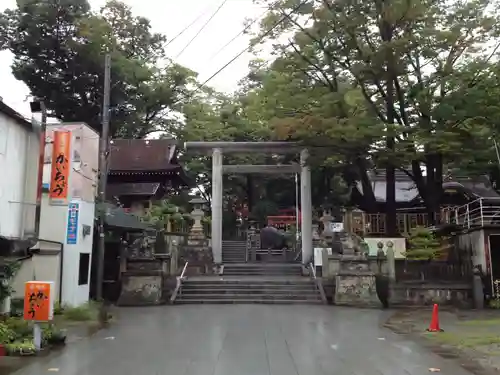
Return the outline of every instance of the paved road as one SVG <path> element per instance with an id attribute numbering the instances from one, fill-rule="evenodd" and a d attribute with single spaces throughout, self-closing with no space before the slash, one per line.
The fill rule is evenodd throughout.
<path id="1" fill-rule="evenodd" d="M 106 331 L 102 331 L 91 339 L 80 341 L 70 345 L 57 357 L 21 370 L 15 375 L 38 375 L 56 372 L 65 375 L 329 375 L 421 375 L 430 373 L 429 368 L 439 368 L 442 375 L 471 375 L 450 360 L 443 359 L 431 353 L 379 326 L 388 316 L 386 311 L 319 306 L 225 305 L 195 305 L 191 306 L 170 306 L 119 310 L 119 322 Z"/>

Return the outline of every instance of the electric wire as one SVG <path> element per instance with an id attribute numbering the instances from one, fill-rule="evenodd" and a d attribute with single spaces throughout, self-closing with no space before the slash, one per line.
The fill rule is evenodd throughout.
<path id="1" fill-rule="evenodd" d="M 218 75 L 225 69 L 245 53 L 251 49 L 253 45 L 249 45 L 244 49 L 237 54 L 226 63 L 214 73 L 200 84 L 196 88 L 196 89 L 183 97 L 174 102 L 172 105 L 173 106 L 184 100 L 190 99 L 195 94 L 209 83 L 213 79 Z M 284 15 L 277 21 L 264 33 L 259 37 L 257 43 L 259 43 L 282 23 L 287 19 L 294 13 L 298 11 L 301 7 L 307 4 L 309 0 L 304 0 L 294 7 L 291 11 Z"/>
<path id="2" fill-rule="evenodd" d="M 190 23 L 183 29 L 171 39 L 166 43 L 165 48 L 167 47 L 181 36 L 195 24 L 204 16 L 208 13 L 209 9 L 210 8 L 207 8 L 200 14 Z"/>
<path id="3" fill-rule="evenodd" d="M 194 41 L 201 33 L 212 20 L 219 12 L 222 8 L 227 2 L 229 0 L 223 0 L 210 17 L 202 26 L 198 31 L 193 37 L 183 48 L 177 55 L 174 59 L 178 59 L 182 54 Z"/>
<path id="4" fill-rule="evenodd" d="M 209 58 L 209 61 L 211 61 L 221 52 L 234 41 L 238 38 L 243 35 L 259 20 L 270 10 L 269 6 L 265 11 L 253 20 L 244 28 L 236 35 L 220 48 Z"/>

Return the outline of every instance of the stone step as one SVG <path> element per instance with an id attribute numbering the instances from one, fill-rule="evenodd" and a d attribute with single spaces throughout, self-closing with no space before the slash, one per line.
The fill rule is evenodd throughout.
<path id="1" fill-rule="evenodd" d="M 310 278 L 293 275 L 277 276 L 266 274 L 267 275 L 243 276 L 236 276 L 225 278 L 226 276 L 206 278 L 187 279 L 183 281 L 181 290 L 175 302 L 180 304 L 187 303 L 252 303 L 285 304 L 306 303 L 322 304 L 321 296 L 314 283 Z M 240 264 L 235 265 L 236 270 L 261 272 L 260 271 L 268 272 L 279 271 L 284 272 L 302 269 L 297 267 L 284 264 L 278 265 L 266 265 L 258 266 L 254 264 Z"/>
<path id="2" fill-rule="evenodd" d="M 238 277 L 234 278 L 227 278 L 221 277 L 220 279 L 204 280 L 192 280 L 188 279 L 182 282 L 182 286 L 201 285 L 199 286 L 218 285 L 226 285 L 224 286 L 233 285 L 256 286 L 287 286 L 294 285 L 299 286 L 310 285 L 314 285 L 314 282 L 307 277 L 298 277 L 292 275 L 293 279 L 288 280 L 280 278 L 268 279 L 257 277 L 250 276 L 250 277 L 243 278 L 239 279 Z"/>
<path id="3" fill-rule="evenodd" d="M 281 300 L 303 300 L 307 301 L 312 300 L 321 300 L 320 296 L 313 294 L 303 295 L 286 294 L 282 293 L 278 294 L 257 294 L 247 293 L 243 294 L 235 293 L 218 293 L 214 294 L 202 293 L 200 294 L 188 293 L 186 294 L 182 294 L 177 297 L 183 300 L 204 299 L 217 299 L 244 300 L 253 299 L 272 300 L 276 299 Z"/>
<path id="4" fill-rule="evenodd" d="M 196 285 L 182 285 L 182 292 L 197 292 L 201 291 L 209 293 L 214 292 L 222 292 L 226 293 L 231 292 L 265 293 L 276 293 L 285 292 L 308 293 L 317 291 L 316 287 L 312 285 L 284 285 L 280 286 L 272 285 L 266 285 L 262 286 L 254 285 L 219 285 L 221 286 L 213 285 L 206 286 Z"/>
<path id="5" fill-rule="evenodd" d="M 180 299 L 176 300 L 176 304 L 282 304 L 286 305 L 293 304 L 322 304 L 322 300 L 301 300 L 279 299 L 268 300 L 262 299 L 253 299 L 252 298 L 248 299 L 235 300 L 227 299 L 196 299 L 190 300 Z"/>
<path id="6" fill-rule="evenodd" d="M 261 271 L 257 270 L 253 271 L 236 271 L 224 270 L 223 275 L 224 276 L 297 276 L 300 274 L 292 272 L 276 271 L 275 272 L 269 271 Z"/>

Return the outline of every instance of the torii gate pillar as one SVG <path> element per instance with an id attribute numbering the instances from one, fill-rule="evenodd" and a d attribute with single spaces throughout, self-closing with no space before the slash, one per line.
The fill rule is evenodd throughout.
<path id="1" fill-rule="evenodd" d="M 313 240 L 312 217 L 311 179 L 311 175 L 310 168 L 307 164 L 307 160 L 309 156 L 308 149 L 303 149 L 300 154 L 300 164 L 301 168 L 300 179 L 301 214 L 301 235 L 302 257 L 302 262 L 305 266 L 312 260 L 313 254 Z"/>
<path id="2" fill-rule="evenodd" d="M 212 152 L 212 197 L 211 208 L 212 212 L 211 229 L 211 236 L 213 257 L 214 263 L 218 265 L 222 263 L 222 219 L 223 209 L 222 205 L 223 197 L 223 156 L 221 148 L 214 148 Z"/>

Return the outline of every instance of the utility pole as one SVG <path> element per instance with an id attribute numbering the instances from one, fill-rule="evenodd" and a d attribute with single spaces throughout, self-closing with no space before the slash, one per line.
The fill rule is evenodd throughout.
<path id="1" fill-rule="evenodd" d="M 107 167 L 107 157 L 109 141 L 109 120 L 110 98 L 111 62 L 111 57 L 108 53 L 105 58 L 104 86 L 102 116 L 102 128 L 100 140 L 99 155 L 100 156 L 99 163 L 98 199 L 99 226 L 98 227 L 99 238 L 98 249 L 97 270 L 96 281 L 97 286 L 96 295 L 96 299 L 100 302 L 102 307 L 100 317 L 102 321 L 106 321 L 107 315 L 103 298 L 103 290 L 105 243 L 105 234 L 104 230 L 105 218 L 105 194 L 108 168 Z"/>

